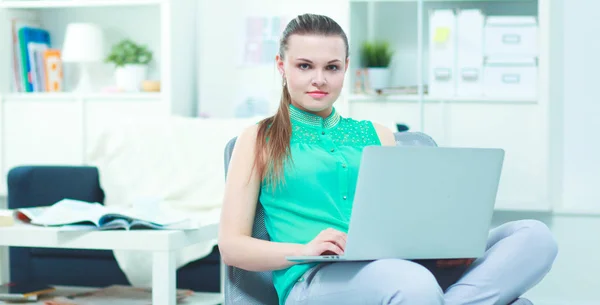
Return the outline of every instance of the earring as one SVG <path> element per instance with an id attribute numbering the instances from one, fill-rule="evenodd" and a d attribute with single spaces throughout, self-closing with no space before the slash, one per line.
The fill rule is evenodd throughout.
<path id="1" fill-rule="evenodd" d="M 287 84 L 287 82 L 286 78 L 283 78 L 283 86 L 284 88 Z"/>

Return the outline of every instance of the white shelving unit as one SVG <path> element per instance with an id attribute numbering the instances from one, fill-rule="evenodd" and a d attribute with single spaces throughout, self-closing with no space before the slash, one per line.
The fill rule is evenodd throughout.
<path id="1" fill-rule="evenodd" d="M 6 175 L 10 169 L 18 165 L 39 164 L 86 165 L 86 153 L 92 146 L 101 130 L 120 120 L 128 120 L 137 116 L 166 116 L 170 115 L 195 116 L 196 93 L 195 70 L 197 0 L 47 0 L 28 1 L 0 0 L 0 40 L 3 46 L 11 46 L 11 18 L 35 19 L 51 34 L 51 48 L 61 48 L 67 24 L 74 22 L 94 22 L 104 29 L 106 55 L 112 45 L 125 38 L 147 45 L 153 53 L 153 60 L 150 64 L 148 78 L 161 81 L 161 93 L 105 93 L 101 91 L 85 94 L 80 94 L 69 92 L 75 81 L 72 77 L 75 66 L 64 65 L 65 81 L 65 93 L 19 93 L 11 91 L 12 73 L 12 51 L 8 47 L 0 49 L 0 78 L 0 180 L 0 196 L 6 194 Z M 99 64 L 94 71 L 94 78 L 100 81 L 100 86 L 112 84 L 113 67 L 108 64 Z"/>
<path id="2" fill-rule="evenodd" d="M 61 0 L 55 1 L 51 0 L 45 1 L 46 0 L 36 1 L 4 0 L 0 2 L 0 8 L 17 9 L 24 9 L 33 8 L 37 9 L 58 8 L 66 8 L 73 7 L 71 8 L 92 7 L 110 7 L 121 6 L 144 5 L 161 4 L 162 0 L 102 0 L 98 1 L 78 0 Z"/>
<path id="3" fill-rule="evenodd" d="M 444 98 L 436 97 L 430 97 L 426 95 L 419 96 L 419 95 L 398 94 L 380 95 L 358 94 L 352 94 L 347 98 L 354 103 L 361 102 L 414 102 L 435 103 L 480 103 L 503 104 L 517 104 L 521 105 L 530 104 L 534 104 L 538 102 L 538 99 L 515 98 L 492 98 L 488 97 L 484 98 L 476 97 L 459 97 L 453 96 Z"/>
<path id="4" fill-rule="evenodd" d="M 351 0 L 349 11 L 350 17 L 351 67 L 345 99 L 348 103 L 349 115 L 356 118 L 379 121 L 388 125 L 393 122 L 408 125 L 411 130 L 424 132 L 432 136 L 440 146 L 500 147 L 505 149 L 506 155 L 497 203 L 497 210 L 536 211 L 552 211 L 548 190 L 550 167 L 549 97 L 550 29 L 550 0 L 481 0 L 477 1 L 455 0 L 434 1 L 428 0 Z M 508 98 L 488 96 L 472 97 L 446 96 L 429 96 L 424 89 L 428 84 L 429 50 L 429 30 L 430 12 L 435 9 L 479 9 L 487 16 L 535 16 L 538 23 L 538 94 L 536 98 Z M 391 87 L 416 86 L 418 94 L 390 94 L 384 95 L 352 93 L 355 79 L 353 72 L 360 67 L 359 55 L 362 41 L 388 40 L 396 51 L 392 64 Z"/>

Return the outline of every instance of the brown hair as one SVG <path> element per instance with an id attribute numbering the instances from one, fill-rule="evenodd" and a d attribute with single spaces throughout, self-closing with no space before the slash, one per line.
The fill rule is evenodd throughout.
<path id="1" fill-rule="evenodd" d="M 255 159 L 254 164 L 258 171 L 258 174 L 261 179 L 267 179 L 267 182 L 274 185 L 275 182 L 282 181 L 282 176 L 285 161 L 290 157 L 289 147 L 291 136 L 291 125 L 289 111 L 289 106 L 292 101 L 285 81 L 284 79 L 280 104 L 276 114 L 261 121 L 258 128 Z M 348 57 L 348 39 L 342 28 L 332 19 L 326 16 L 311 14 L 304 14 L 297 17 L 288 23 L 281 36 L 279 54 L 283 61 L 288 45 L 289 37 L 294 34 L 301 35 L 308 35 L 338 36 L 342 38 L 345 44 L 346 52 L 346 57 Z"/>

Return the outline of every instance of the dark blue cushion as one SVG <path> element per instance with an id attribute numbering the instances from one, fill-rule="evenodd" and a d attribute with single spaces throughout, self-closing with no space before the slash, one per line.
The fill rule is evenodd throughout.
<path id="1" fill-rule="evenodd" d="M 12 209 L 29 207 L 46 206 L 53 204 L 64 198 L 69 198 L 91 202 L 96 202 L 103 203 L 104 198 L 104 194 L 100 186 L 98 172 L 97 168 L 85 166 L 20 166 L 10 170 L 7 177 L 8 195 L 8 207 Z"/>

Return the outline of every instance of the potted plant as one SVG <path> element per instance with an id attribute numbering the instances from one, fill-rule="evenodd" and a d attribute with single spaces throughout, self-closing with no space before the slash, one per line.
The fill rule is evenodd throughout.
<path id="1" fill-rule="evenodd" d="M 375 90 L 380 90 L 389 87 L 390 77 L 390 69 L 389 67 L 394 53 L 387 41 L 376 41 L 374 42 L 363 42 L 361 50 L 361 55 L 362 65 L 366 68 L 369 82 L 371 87 Z"/>
<path id="2" fill-rule="evenodd" d="M 125 39 L 113 46 L 109 54 L 106 59 L 106 62 L 114 64 L 116 68 L 115 75 L 116 86 L 120 89 L 126 91 L 140 91 L 141 83 L 147 78 L 148 66 L 153 56 L 151 51 L 145 46 L 137 44 L 129 39 Z"/>

